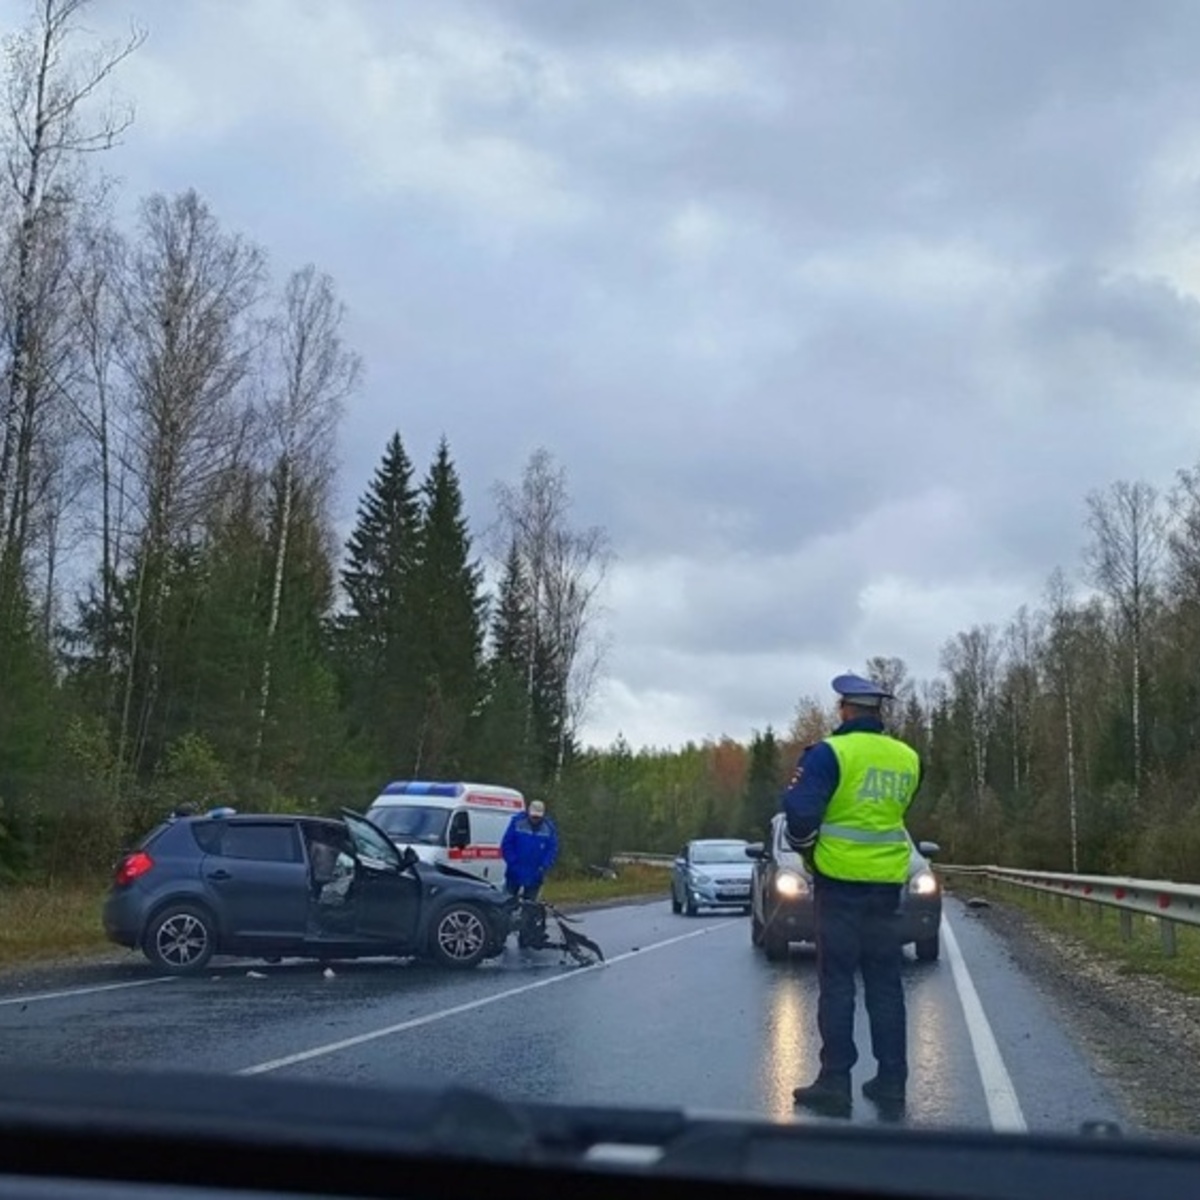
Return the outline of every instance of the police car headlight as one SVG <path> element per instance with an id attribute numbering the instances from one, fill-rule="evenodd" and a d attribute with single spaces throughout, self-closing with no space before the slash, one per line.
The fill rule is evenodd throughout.
<path id="1" fill-rule="evenodd" d="M 796 872 L 784 870 L 778 873 L 775 879 L 775 890 L 782 898 L 795 898 L 805 894 L 808 890 L 807 882 Z"/>
<path id="2" fill-rule="evenodd" d="M 912 878 L 909 884 L 909 891 L 916 895 L 926 896 L 936 894 L 939 889 L 938 881 L 931 871 L 926 870 L 920 872 Z"/>

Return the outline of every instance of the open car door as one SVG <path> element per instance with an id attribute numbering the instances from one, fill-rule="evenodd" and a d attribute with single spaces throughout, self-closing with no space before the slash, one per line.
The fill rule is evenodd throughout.
<path id="1" fill-rule="evenodd" d="M 342 815 L 355 848 L 356 862 L 356 877 L 353 889 L 356 933 L 365 939 L 404 949 L 414 948 L 421 898 L 421 882 L 411 867 L 417 857 L 411 849 L 401 852 L 381 829 L 359 814 L 343 808 Z"/>

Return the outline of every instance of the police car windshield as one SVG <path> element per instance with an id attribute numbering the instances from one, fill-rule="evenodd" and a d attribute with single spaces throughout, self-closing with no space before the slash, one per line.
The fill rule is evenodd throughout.
<path id="1" fill-rule="evenodd" d="M 434 845 L 443 845 L 450 813 L 448 809 L 405 805 L 376 808 L 370 814 L 370 820 L 396 841 Z"/>
<path id="2" fill-rule="evenodd" d="M 720 845 L 698 846 L 693 847 L 691 858 L 694 863 L 699 864 L 749 863 L 742 843 L 730 843 Z"/>

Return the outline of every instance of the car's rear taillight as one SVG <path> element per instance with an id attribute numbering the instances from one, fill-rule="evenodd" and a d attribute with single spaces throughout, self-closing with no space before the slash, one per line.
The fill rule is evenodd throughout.
<path id="1" fill-rule="evenodd" d="M 128 855 L 123 859 L 116 870 L 114 882 L 118 886 L 126 886 L 152 869 L 154 865 L 154 861 L 149 854 L 143 851 L 139 851 Z"/>

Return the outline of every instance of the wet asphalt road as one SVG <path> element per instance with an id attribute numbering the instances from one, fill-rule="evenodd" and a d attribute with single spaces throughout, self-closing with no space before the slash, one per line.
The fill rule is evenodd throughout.
<path id="1" fill-rule="evenodd" d="M 0 1063 L 257 1073 L 386 1085 L 415 1080 L 467 1084 L 513 1098 L 690 1109 L 804 1120 L 793 1112 L 791 1089 L 816 1074 L 815 967 L 811 950 L 797 946 L 789 963 L 771 964 L 749 944 L 749 919 L 739 916 L 674 917 L 665 901 L 588 911 L 582 927 L 604 947 L 610 964 L 587 971 L 562 965 L 553 951 L 524 957 L 514 948 L 478 970 L 459 975 L 423 965 L 378 961 L 336 964 L 331 979 L 316 964 L 239 962 L 213 968 L 197 980 L 161 979 L 135 954 L 124 962 L 54 971 L 22 984 L 0 982 Z M 948 898 L 946 916 L 962 959 L 956 971 L 952 952 L 933 964 L 906 963 L 911 1078 L 907 1122 L 912 1125 L 996 1127 L 1017 1112 L 1030 1130 L 1075 1130 L 1086 1119 L 1133 1124 L 1070 1037 L 1048 998 L 1018 970 L 1001 940 L 957 902 Z M 856 1085 L 874 1072 L 861 1003 Z M 874 1107 L 857 1096 L 853 1120 L 876 1121 Z"/>

